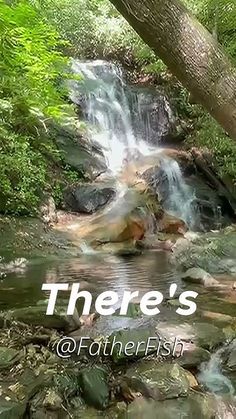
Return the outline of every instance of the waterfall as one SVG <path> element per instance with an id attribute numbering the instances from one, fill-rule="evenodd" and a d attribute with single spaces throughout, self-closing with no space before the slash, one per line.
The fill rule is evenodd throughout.
<path id="1" fill-rule="evenodd" d="M 184 181 L 179 164 L 175 160 L 166 158 L 161 161 L 161 176 L 160 174 L 162 185 L 161 187 L 162 191 L 163 205 L 166 210 L 171 214 L 183 219 L 189 226 L 189 227 L 194 228 L 197 223 L 199 215 L 198 210 L 194 204 L 195 200 L 195 196 L 194 192 L 190 186 Z"/>
<path id="2" fill-rule="evenodd" d="M 138 94 L 138 90 L 126 85 L 121 69 L 114 64 L 99 60 L 83 62 L 72 60 L 72 71 L 83 76 L 81 82 L 71 81 L 70 87 L 71 91 L 71 100 L 79 105 L 83 112 L 83 116 L 87 123 L 92 140 L 100 145 L 104 154 L 109 171 L 117 178 L 124 165 L 140 157 L 155 154 L 162 149 L 150 145 L 150 136 L 159 138 L 158 127 L 154 130 L 150 123 L 153 117 L 145 106 L 141 108 L 140 99 L 145 93 Z M 181 218 L 191 227 L 193 223 L 193 206 L 194 196 L 190 187 L 186 185 L 179 166 L 177 162 L 169 158 L 162 157 L 160 160 L 162 177 L 165 187 L 165 196 L 163 200 L 165 209 L 174 215 Z M 166 99 L 159 101 L 165 112 L 170 112 Z M 162 125 L 159 131 L 167 129 Z"/>
<path id="3" fill-rule="evenodd" d="M 106 160 L 107 165 L 110 171 L 115 175 L 122 168 L 125 162 L 129 161 L 138 154 L 146 155 L 151 154 L 152 150 L 145 141 L 136 139 L 133 131 L 131 114 L 126 89 L 121 70 L 113 64 L 102 61 L 83 62 L 77 61 L 73 61 L 72 68 L 73 72 L 82 74 L 84 81 L 80 83 L 78 88 L 72 89 L 71 98 L 74 103 L 78 102 L 82 96 L 86 99 L 82 106 L 85 119 L 88 121 L 90 130 L 91 137 L 102 147 Z"/>

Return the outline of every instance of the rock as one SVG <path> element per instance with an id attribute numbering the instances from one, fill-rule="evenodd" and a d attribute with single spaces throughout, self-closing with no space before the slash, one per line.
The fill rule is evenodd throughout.
<path id="1" fill-rule="evenodd" d="M 115 197 L 116 193 L 114 188 L 101 183 L 91 184 L 76 184 L 66 190 L 64 196 L 65 205 L 67 210 L 80 213 L 85 213 L 90 214 L 95 212 L 106 205 L 108 203 Z"/>
<path id="2" fill-rule="evenodd" d="M 164 336 L 166 340 L 173 342 L 176 338 L 184 344 L 184 351 L 189 349 L 186 349 L 190 343 L 202 348 L 210 351 L 215 349 L 224 343 L 226 339 L 226 335 L 222 329 L 210 323 L 204 323 L 196 321 L 189 320 L 189 322 L 181 322 L 177 319 L 171 321 L 158 323 L 158 331 Z"/>
<path id="3" fill-rule="evenodd" d="M 126 329 L 115 332 L 109 337 L 109 342 L 111 343 L 110 350 L 111 356 L 114 362 L 123 362 L 129 359 L 133 359 L 142 357 L 155 351 L 155 348 L 157 351 L 158 343 L 158 339 L 155 328 L 141 328 L 136 329 Z M 156 342 L 152 341 L 154 348 L 147 351 L 147 345 L 149 337 L 155 337 L 157 338 Z M 131 346 L 130 342 L 133 344 Z M 142 342 L 142 345 L 139 343 Z M 117 343 L 120 342 L 120 344 Z"/>
<path id="4" fill-rule="evenodd" d="M 65 164 L 73 169 L 83 176 L 90 179 L 91 181 L 97 178 L 101 174 L 105 172 L 107 168 L 104 156 L 99 146 L 92 141 L 85 137 L 81 134 L 72 129 L 68 129 L 61 127 L 57 127 L 55 137 L 58 148 L 62 151 L 63 157 Z"/>
<path id="5" fill-rule="evenodd" d="M 185 373 L 186 373 L 186 377 L 189 383 L 190 388 L 193 388 L 198 387 L 198 382 L 196 378 L 190 371 L 186 370 Z"/>
<path id="6" fill-rule="evenodd" d="M 209 287 L 216 286 L 220 283 L 215 279 L 208 273 L 202 269 L 200 268 L 190 268 L 192 269 L 188 269 L 181 277 L 184 281 L 192 283 L 200 284 L 206 286 L 204 287 Z"/>
<path id="7" fill-rule="evenodd" d="M 141 254 L 141 250 L 135 246 L 135 241 L 133 240 L 127 240 L 123 242 L 113 243 L 107 243 L 103 244 L 98 247 L 98 250 L 103 252 L 120 256 L 136 255 L 140 255 Z"/>
<path id="8" fill-rule="evenodd" d="M 0 349 L 0 370 L 9 369 L 17 362 L 19 361 L 19 360 L 23 355 L 23 353 L 21 351 L 11 348 L 1 346 Z"/>
<path id="9" fill-rule="evenodd" d="M 225 342 L 225 335 L 223 331 L 219 328 L 211 324 L 207 323 L 195 323 L 194 326 L 195 333 L 197 338 L 197 342 L 199 346 L 203 348 L 211 351 L 215 349 Z"/>
<path id="10" fill-rule="evenodd" d="M 236 371 L 236 348 L 234 348 L 230 354 L 227 362 L 227 366 L 230 370 L 235 371 Z"/>
<path id="11" fill-rule="evenodd" d="M 142 314 L 141 310 L 140 309 L 140 305 L 132 302 L 130 302 L 128 306 L 127 313 L 126 312 L 125 317 L 136 318 L 141 316 Z M 119 308 L 115 311 L 114 316 L 122 316 L 118 313 L 120 313 L 120 308 Z"/>
<path id="12" fill-rule="evenodd" d="M 53 198 L 50 194 L 46 194 L 41 204 L 39 209 L 39 213 L 40 217 L 45 224 L 50 226 L 51 225 L 55 224 L 58 220 L 57 215 L 56 206 L 55 202 Z"/>
<path id="13" fill-rule="evenodd" d="M 215 415 L 216 407 L 214 397 L 207 394 L 196 393 L 192 393 L 187 397 L 183 397 L 175 399 L 162 401 L 146 400 L 142 398 L 138 398 L 132 403 L 128 407 L 126 414 L 120 418 L 125 419 L 172 419 L 181 419 L 185 418 L 198 419 L 198 418 L 205 419 L 212 419 Z"/>
<path id="14" fill-rule="evenodd" d="M 131 102 L 131 116 L 134 120 L 134 130 L 137 137 L 138 138 L 144 139 L 151 144 L 156 146 L 161 142 L 165 142 L 173 138 L 176 134 L 176 119 L 174 113 L 168 100 L 162 93 L 153 91 L 147 88 L 133 87 L 138 101 L 138 107 L 136 101 Z M 143 122 L 148 120 L 148 124 Z"/>
<path id="15" fill-rule="evenodd" d="M 197 368 L 204 362 L 210 361 L 209 360 L 211 355 L 208 351 L 202 348 L 198 347 L 195 347 L 191 350 L 184 351 L 183 355 L 179 357 L 174 361 L 184 368 L 188 369 Z"/>
<path id="16" fill-rule="evenodd" d="M 65 308 L 56 307 L 53 315 L 46 315 L 46 310 L 47 308 L 46 303 L 38 306 L 31 306 L 24 308 L 19 308 L 12 311 L 8 313 L 10 318 L 23 323 L 33 326 L 42 326 L 46 328 L 49 328 L 61 330 L 67 330 L 75 327 L 75 323 L 72 316 L 67 316 Z"/>
<path id="17" fill-rule="evenodd" d="M 88 404 L 99 409 L 104 409 L 108 406 L 109 400 L 108 374 L 106 370 L 97 366 L 83 369 L 79 376 L 79 381 L 83 397 Z"/>
<path id="18" fill-rule="evenodd" d="M 187 395 L 190 387 L 188 377 L 184 369 L 175 363 L 160 363 L 153 361 L 148 361 L 144 362 L 141 362 L 133 366 L 128 369 L 124 378 L 127 382 L 128 386 L 136 391 L 138 390 L 141 394 L 147 398 L 151 398 L 155 400 L 161 400 L 174 398 Z"/>
<path id="19" fill-rule="evenodd" d="M 198 267 L 203 269 L 211 274 L 221 274 L 231 273 L 236 263 L 235 254 L 236 256 L 236 232 L 231 230 L 226 229 L 216 233 L 212 232 L 200 235 L 201 236 L 190 242 L 188 240 L 182 239 L 177 241 L 173 249 L 174 250 L 172 262 L 176 265 L 181 266 L 182 270 L 186 270 L 194 267 Z"/>
<path id="20" fill-rule="evenodd" d="M 173 248 L 174 244 L 171 240 L 160 240 L 158 236 L 154 234 L 153 235 L 149 235 L 144 237 L 143 240 L 141 240 L 137 242 L 137 246 L 142 249 L 165 250 L 168 251 L 172 251 L 172 246 Z"/>
<path id="21" fill-rule="evenodd" d="M 85 241 L 93 247 L 110 242 L 114 243 L 126 241 L 133 241 L 141 240 L 144 236 L 146 231 L 150 228 L 151 222 L 154 223 L 153 214 L 159 205 L 155 198 L 139 193 L 134 188 L 129 188 L 124 195 L 120 196 L 103 212 L 94 217 L 90 223 L 83 226 L 79 225 L 76 231 L 81 240 Z"/>
<path id="22" fill-rule="evenodd" d="M 227 345 L 224 349 L 224 351 L 222 348 L 221 359 L 222 363 L 224 367 L 224 369 L 234 372 L 236 371 L 236 339 L 235 339 Z"/>
<path id="23" fill-rule="evenodd" d="M 169 234 L 179 234 L 183 235 L 187 230 L 188 229 L 184 221 L 172 215 L 165 213 L 164 213 L 162 217 L 158 222 L 158 230 L 161 232 Z"/>

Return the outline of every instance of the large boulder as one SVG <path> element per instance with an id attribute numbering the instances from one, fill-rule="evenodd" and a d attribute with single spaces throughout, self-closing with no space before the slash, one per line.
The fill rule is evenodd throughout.
<path id="1" fill-rule="evenodd" d="M 197 393 L 190 393 L 189 397 L 182 397 L 175 399 L 161 401 L 147 400 L 142 398 L 138 398 L 128 406 L 127 411 L 121 418 L 128 419 L 174 419 L 172 418 L 179 419 L 187 418 L 196 419 L 200 418 L 203 419 L 211 419 L 215 417 L 219 418 L 221 416 L 215 416 L 217 409 L 216 401 L 213 396 L 207 394 Z"/>
<path id="2" fill-rule="evenodd" d="M 151 398 L 155 400 L 161 400 L 174 398 L 187 395 L 190 388 L 189 380 L 185 370 L 182 367 L 175 363 L 168 363 L 166 362 L 162 363 L 148 360 L 150 361 L 142 362 L 130 367 L 127 371 L 124 379 L 126 382 L 128 387 L 136 391 L 138 390 L 144 397 Z"/>
<path id="3" fill-rule="evenodd" d="M 91 180 L 96 179 L 100 174 L 105 172 L 107 168 L 105 158 L 99 145 L 95 143 L 91 140 L 79 132 L 71 128 L 67 128 L 59 126 L 55 128 L 55 140 L 60 151 L 65 164 L 74 170 L 78 172 L 82 176 Z"/>
<path id="4" fill-rule="evenodd" d="M 152 145 L 156 146 L 161 142 L 173 139 L 177 134 L 176 127 L 177 123 L 175 115 L 166 96 L 159 92 L 152 89 L 138 87 L 134 87 L 133 91 L 136 101 L 132 100 L 132 91 L 131 94 L 131 98 L 130 102 L 131 108 L 131 114 L 134 124 L 134 130 L 137 138 L 144 139 Z M 138 106 L 136 105 L 138 100 Z"/>
<path id="5" fill-rule="evenodd" d="M 93 218 L 90 223 L 80 224 L 78 227 L 78 235 L 80 239 L 96 247 L 101 244 L 111 242 L 116 243 L 126 241 L 134 241 L 141 240 L 144 236 L 146 231 L 150 230 L 150 225 L 153 221 L 153 213 L 157 212 L 158 203 L 156 200 L 152 200 L 148 194 L 142 194 L 131 188 L 126 191 L 124 195 L 115 200 L 112 205 L 108 207 L 106 211 Z"/>
<path id="6" fill-rule="evenodd" d="M 64 198 L 66 209 L 74 212 L 91 214 L 103 207 L 112 200 L 115 196 L 116 192 L 114 188 L 101 183 L 91 184 L 86 183 L 82 184 L 76 184 L 68 188 L 64 194 Z"/>

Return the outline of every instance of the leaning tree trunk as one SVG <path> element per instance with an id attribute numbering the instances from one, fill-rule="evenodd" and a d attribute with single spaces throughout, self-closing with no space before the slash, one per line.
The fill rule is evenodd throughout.
<path id="1" fill-rule="evenodd" d="M 236 141 L 236 70 L 230 62 L 220 46 L 212 36 L 194 17 L 179 0 L 110 0 L 141 37 L 154 51 L 192 94 L 197 101 L 201 103 L 226 131 Z"/>

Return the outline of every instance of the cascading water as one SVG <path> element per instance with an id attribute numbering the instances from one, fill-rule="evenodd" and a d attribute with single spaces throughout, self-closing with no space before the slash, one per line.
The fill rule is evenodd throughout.
<path id="1" fill-rule="evenodd" d="M 137 141 L 133 132 L 130 109 L 124 83 L 120 69 L 116 65 L 101 61 L 85 62 L 73 61 L 72 70 L 76 73 L 82 74 L 84 81 L 79 86 L 79 97 L 77 88 L 72 90 L 71 97 L 75 103 L 81 95 L 86 98 L 83 108 L 84 115 L 89 124 L 91 136 L 93 140 L 100 144 L 103 150 L 109 170 L 115 175 L 121 169 L 126 161 L 131 159 L 131 154 L 139 153 L 146 155 L 152 152 L 149 146 L 142 140 Z"/>
<path id="2" fill-rule="evenodd" d="M 141 156 L 148 156 L 162 150 L 157 147 L 151 147 L 148 141 L 149 133 L 153 135 L 153 130 L 150 126 L 150 115 L 144 113 L 141 109 L 138 93 L 125 84 L 121 70 L 114 64 L 102 61 L 94 61 L 82 62 L 74 60 L 72 63 L 72 69 L 74 73 L 81 74 L 83 78 L 81 82 L 71 81 L 71 98 L 73 102 L 79 104 L 88 123 L 92 140 L 99 144 L 103 151 L 109 171 L 119 180 L 119 171 L 129 162 Z M 164 204 L 165 208 L 174 215 L 183 219 L 191 226 L 193 226 L 193 207 L 192 205 L 194 198 L 191 188 L 187 186 L 184 180 L 179 166 L 177 162 L 168 158 L 161 157 L 160 161 L 162 175 L 164 172 L 164 183 L 166 186 Z M 139 133 L 144 133 L 145 138 Z"/>
<path id="3" fill-rule="evenodd" d="M 222 355 L 225 351 L 225 347 L 222 347 L 212 355 L 208 363 L 204 363 L 198 376 L 199 381 L 203 384 L 212 392 L 216 394 L 227 393 L 234 396 L 235 391 L 230 379 L 223 374 L 221 366 L 222 362 Z"/>

